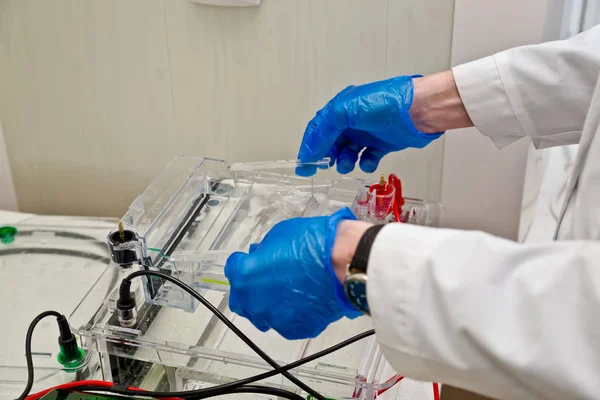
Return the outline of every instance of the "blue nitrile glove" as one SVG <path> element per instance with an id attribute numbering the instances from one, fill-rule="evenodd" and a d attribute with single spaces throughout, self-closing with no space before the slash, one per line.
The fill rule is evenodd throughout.
<path id="1" fill-rule="evenodd" d="M 349 86 L 338 94 L 324 106 L 308 124 L 301 145 L 298 156 L 301 162 L 315 162 L 325 157 L 331 157 L 331 166 L 336 162 L 338 172 L 344 174 L 352 171 L 361 151 L 365 149 L 360 158 L 360 169 L 370 173 L 375 171 L 382 157 L 389 153 L 407 148 L 423 148 L 432 141 L 440 137 L 442 133 L 426 134 L 417 130 L 408 112 L 413 102 L 413 78 L 419 76 L 401 76 L 359 86 Z M 304 166 L 296 170 L 299 175 L 308 176 L 316 173 L 316 167 Z"/>
<path id="2" fill-rule="evenodd" d="M 329 216 L 290 219 L 277 224 L 269 231 L 260 244 L 251 246 L 249 254 L 238 252 L 234 253 L 228 258 L 225 269 L 225 274 L 230 284 L 229 306 L 232 311 L 250 320 L 255 327 L 264 332 L 272 328 L 288 339 L 314 338 L 322 332 L 328 325 L 344 316 L 354 318 L 362 314 L 349 301 L 341 284 L 335 274 L 331 262 L 331 255 L 338 224 L 343 219 L 357 219 L 347 207 Z"/>

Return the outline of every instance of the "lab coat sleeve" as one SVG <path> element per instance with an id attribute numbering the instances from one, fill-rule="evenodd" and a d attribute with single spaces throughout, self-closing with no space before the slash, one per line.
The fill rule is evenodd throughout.
<path id="1" fill-rule="evenodd" d="M 534 145 L 539 148 L 578 143 L 600 69 L 600 25 L 570 39 L 515 48 L 479 60 L 454 67 L 453 72 L 459 92 L 466 109 L 474 124 L 481 132 L 491 138 L 498 147 L 503 147 L 525 136 L 531 137 Z"/>
<path id="2" fill-rule="evenodd" d="M 598 398 L 600 391 L 600 352 L 597 347 L 600 340 L 600 243 L 583 241 L 555 242 L 544 244 L 520 244 L 479 232 L 429 228 L 391 223 L 381 231 L 374 242 L 369 260 L 368 279 L 368 300 L 378 341 L 387 359 L 398 372 L 412 378 L 449 384 L 501 399 L 555 399 Z"/>

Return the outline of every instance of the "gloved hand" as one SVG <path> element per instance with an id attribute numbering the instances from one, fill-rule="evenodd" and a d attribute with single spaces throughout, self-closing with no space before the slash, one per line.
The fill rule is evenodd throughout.
<path id="1" fill-rule="evenodd" d="M 440 137 L 443 133 L 426 134 L 417 130 L 408 112 L 413 102 L 413 76 L 401 76 L 394 78 L 358 86 L 349 86 L 338 94 L 321 109 L 309 123 L 304 134 L 298 157 L 301 162 L 315 162 L 325 157 L 331 157 L 331 166 L 336 162 L 338 172 L 344 174 L 352 171 L 361 151 L 365 149 L 360 158 L 360 169 L 370 173 L 375 171 L 382 157 L 389 153 L 411 147 L 416 148 L 423 148 L 432 141 Z M 297 169 L 297 174 L 305 176 L 313 175 L 316 171 L 316 167 L 304 166 Z"/>
<path id="2" fill-rule="evenodd" d="M 232 311 L 250 320 L 255 327 L 264 332 L 272 328 L 288 339 L 313 338 L 320 334 L 328 325 L 344 316 L 354 318 L 362 314 L 349 301 L 340 282 L 333 271 L 331 257 L 338 224 L 343 219 L 357 219 L 347 207 L 329 216 L 290 219 L 277 224 L 269 231 L 260 244 L 251 246 L 249 254 L 238 252 L 234 253 L 228 258 L 225 269 L 225 274 L 230 284 L 229 306 Z"/>

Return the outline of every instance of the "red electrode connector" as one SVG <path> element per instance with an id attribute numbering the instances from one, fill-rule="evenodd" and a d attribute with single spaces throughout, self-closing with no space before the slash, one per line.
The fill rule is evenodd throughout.
<path id="1" fill-rule="evenodd" d="M 393 190 L 394 190 L 394 186 L 388 184 L 385 179 L 385 175 L 384 177 L 383 173 L 380 177 L 380 179 L 379 183 L 370 186 L 369 191 L 371 193 L 376 192 L 377 197 L 379 198 L 383 198 L 392 194 Z"/>
<path id="2" fill-rule="evenodd" d="M 387 183 L 384 175 L 381 175 L 379 183 L 369 186 L 369 195 L 371 196 L 375 193 L 375 208 L 374 212 L 377 219 L 384 219 L 392 212 L 396 221 L 401 223 L 401 218 L 402 208 L 405 202 L 405 201 L 402 195 L 402 189 L 401 180 L 394 174 L 390 174 Z"/>

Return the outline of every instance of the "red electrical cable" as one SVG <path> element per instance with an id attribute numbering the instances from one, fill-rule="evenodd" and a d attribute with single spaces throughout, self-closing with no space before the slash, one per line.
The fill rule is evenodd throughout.
<path id="1" fill-rule="evenodd" d="M 378 396 L 390 389 L 398 383 L 404 379 L 404 376 L 399 375 L 395 375 L 386 381 L 383 385 L 384 385 L 390 382 L 390 381 L 394 381 L 390 386 L 383 389 L 378 390 L 377 393 Z M 433 390 L 434 400 L 440 400 L 440 396 L 438 384 L 437 383 L 433 383 Z"/>
<path id="2" fill-rule="evenodd" d="M 401 222 L 401 219 L 399 210 L 397 204 L 394 204 L 393 210 L 394 216 L 396 222 Z"/>
<path id="3" fill-rule="evenodd" d="M 382 384 L 384 385 L 393 381 L 393 383 L 389 386 L 383 389 L 381 389 L 377 391 L 377 395 L 380 395 L 388 390 L 404 379 L 404 376 L 398 374 L 396 375 L 395 375 Z"/>
<path id="4" fill-rule="evenodd" d="M 75 390 L 79 387 L 86 386 L 97 386 L 109 388 L 109 387 L 113 387 L 114 383 L 110 382 L 101 381 L 93 380 L 84 380 L 82 381 L 77 381 L 55 386 L 56 387 L 49 388 L 26 397 L 26 400 L 37 400 L 41 398 L 53 390 L 59 389 L 68 390 Z M 127 389 L 140 391 L 142 395 L 145 390 L 138 388 L 130 387 Z M 163 398 L 163 400 L 182 400 L 179 398 L 173 397 L 175 398 Z"/>
<path id="5" fill-rule="evenodd" d="M 440 400 L 440 396 L 438 384 L 434 382 L 433 384 L 433 388 L 434 400 Z"/>
<path id="6" fill-rule="evenodd" d="M 27 396 L 25 400 L 34 400 L 38 399 L 42 397 L 51 391 L 57 389 L 73 389 L 79 386 L 88 385 L 108 387 L 112 387 L 113 383 L 103 381 L 91 380 L 86 380 L 84 381 L 79 381 L 71 382 L 53 387 Z"/>

